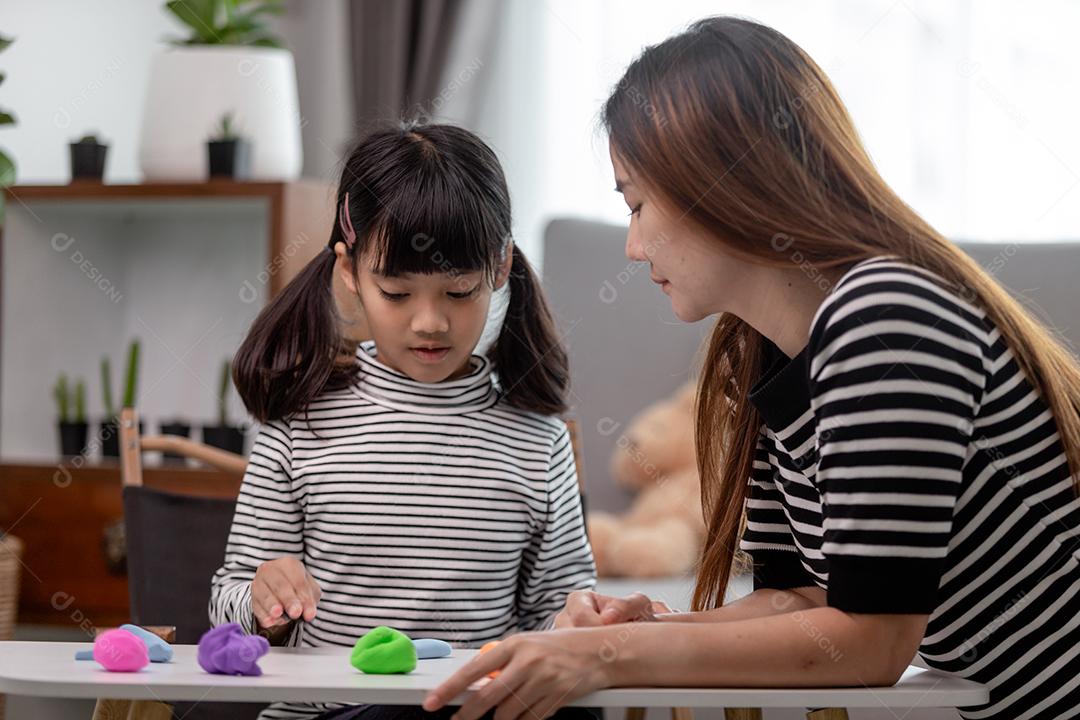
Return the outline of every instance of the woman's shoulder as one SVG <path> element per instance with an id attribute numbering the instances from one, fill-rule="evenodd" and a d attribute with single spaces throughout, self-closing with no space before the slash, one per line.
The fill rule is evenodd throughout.
<path id="1" fill-rule="evenodd" d="M 899 258 L 885 256 L 867 259 L 854 265 L 838 280 L 816 312 L 810 327 L 811 366 L 816 366 L 839 350 L 851 351 L 863 344 L 867 351 L 944 348 L 974 356 L 982 356 L 993 343 L 992 327 L 970 290 L 956 286 L 932 271 Z"/>
<path id="2" fill-rule="evenodd" d="M 949 282 L 936 273 L 913 263 L 889 255 L 867 259 L 855 264 L 836 282 L 816 312 L 811 325 L 812 332 L 853 313 L 870 314 L 888 308 L 902 307 L 923 311 L 922 316 L 929 317 L 935 315 L 939 318 L 949 315 L 978 334 L 985 333 L 985 312 L 976 304 L 973 290 Z"/>

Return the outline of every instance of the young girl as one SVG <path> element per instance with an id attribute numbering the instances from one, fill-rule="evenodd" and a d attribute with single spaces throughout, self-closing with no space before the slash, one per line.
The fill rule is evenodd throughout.
<path id="1" fill-rule="evenodd" d="M 438 638 L 470 648 L 515 632 L 549 628 L 569 592 L 593 587 L 596 573 L 583 525 L 573 454 L 566 425 L 556 416 L 566 410 L 567 362 L 534 272 L 511 240 L 510 202 L 504 176 L 493 152 L 473 134 L 452 126 L 413 124 L 372 134 L 358 144 L 345 164 L 338 192 L 338 220 L 327 247 L 260 314 L 236 355 L 234 379 L 247 408 L 262 424 L 241 489 L 224 563 L 213 578 L 210 613 L 214 625 L 232 621 L 288 646 L 350 646 L 374 626 L 389 625 L 415 638 Z M 385 716 L 391 709 L 275 703 L 262 718 Z M 349 353 L 341 318 L 356 315 L 356 307 L 335 306 L 334 275 L 347 291 L 339 295 L 362 307 L 372 339 Z M 476 353 L 493 294 L 509 293 L 504 323 L 487 355 Z"/>
<path id="2" fill-rule="evenodd" d="M 718 316 L 701 379 L 696 435 L 709 535 L 697 578 L 694 612 L 654 616 L 645 603 L 577 595 L 567 610 L 574 626 L 641 617 L 657 621 L 510 638 L 438 689 L 424 706 L 435 710 L 480 675 L 501 668 L 500 679 L 465 704 L 458 720 L 472 720 L 491 706 L 516 715 L 523 703 L 538 717 L 586 692 L 612 685 L 815 687 L 892 685 L 918 653 L 927 665 L 986 685 L 989 700 L 959 708 L 971 720 L 1075 718 L 1080 712 L 1080 504 L 1080 371 L 1075 358 L 980 267 L 909 208 L 878 175 L 829 79 L 805 52 L 777 31 L 747 20 L 717 16 L 647 50 L 628 69 L 604 108 L 616 183 L 631 212 L 626 254 L 646 262 L 680 320 Z M 741 549 L 753 556 L 755 592 L 725 606 L 725 592 L 745 513 Z M 610 647 L 611 663 L 595 663 L 596 653 Z"/>

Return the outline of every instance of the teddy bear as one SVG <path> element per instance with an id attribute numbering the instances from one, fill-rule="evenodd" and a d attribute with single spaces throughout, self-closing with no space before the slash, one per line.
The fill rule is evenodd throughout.
<path id="1" fill-rule="evenodd" d="M 638 493 L 629 510 L 618 516 L 601 512 L 588 514 L 587 527 L 599 575 L 609 577 L 663 577 L 688 574 L 695 567 L 705 534 L 694 442 L 694 409 L 695 387 L 688 382 L 672 396 L 646 408 L 634 418 L 617 442 L 610 464 L 611 477 L 623 487 Z"/>

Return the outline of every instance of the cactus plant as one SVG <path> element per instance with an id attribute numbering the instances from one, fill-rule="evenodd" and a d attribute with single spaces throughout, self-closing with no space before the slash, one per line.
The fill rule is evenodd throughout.
<path id="1" fill-rule="evenodd" d="M 140 342 L 136 339 L 131 342 L 129 347 L 128 362 L 126 370 L 125 387 L 122 407 L 126 408 L 135 407 L 137 378 L 140 352 Z"/>
<path id="2" fill-rule="evenodd" d="M 103 406 L 106 418 L 111 419 L 117 417 L 117 412 L 112 400 L 111 367 L 109 357 L 103 356 L 101 363 L 101 375 L 103 399 Z"/>
<path id="3" fill-rule="evenodd" d="M 224 360 L 219 382 L 218 403 L 218 422 L 221 427 L 227 426 L 227 403 L 228 395 L 231 379 L 231 365 L 229 360 Z"/>
<path id="4" fill-rule="evenodd" d="M 222 362 L 217 391 L 217 425 L 204 425 L 203 430 L 203 440 L 206 444 L 239 454 L 243 454 L 245 441 L 243 428 L 228 425 L 228 400 L 231 382 L 231 365 L 228 359 Z"/>
<path id="5" fill-rule="evenodd" d="M 85 452 L 88 429 L 85 412 L 85 384 L 81 379 L 75 382 L 73 390 L 66 375 L 62 373 L 54 385 L 53 393 L 58 409 L 58 429 L 61 454 L 65 456 L 75 456 Z"/>
<path id="6" fill-rule="evenodd" d="M 59 423 L 66 423 L 70 421 L 69 410 L 68 380 L 66 374 L 61 374 L 53 387 L 53 396 L 57 403 Z"/>
<path id="7" fill-rule="evenodd" d="M 129 346 L 124 388 L 120 408 L 134 407 L 136 399 L 137 380 L 140 352 L 140 340 L 134 339 Z M 118 416 L 118 409 L 113 403 L 110 360 L 106 355 L 101 362 L 102 384 L 105 414 L 106 418 L 113 419 Z"/>
<path id="8" fill-rule="evenodd" d="M 239 137 L 233 118 L 232 112 L 225 112 L 222 116 L 217 126 L 215 134 L 211 136 L 210 140 L 217 141 L 223 141 L 234 140 Z"/>

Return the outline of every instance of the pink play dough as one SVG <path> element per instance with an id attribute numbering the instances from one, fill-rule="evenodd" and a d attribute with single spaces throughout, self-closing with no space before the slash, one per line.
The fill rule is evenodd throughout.
<path id="1" fill-rule="evenodd" d="M 93 658 L 107 670 L 113 672 L 135 672 L 140 670 L 150 662 L 146 644 L 143 640 L 132 633 L 122 629 L 114 629 L 99 634 L 95 640 L 93 650 Z"/>

